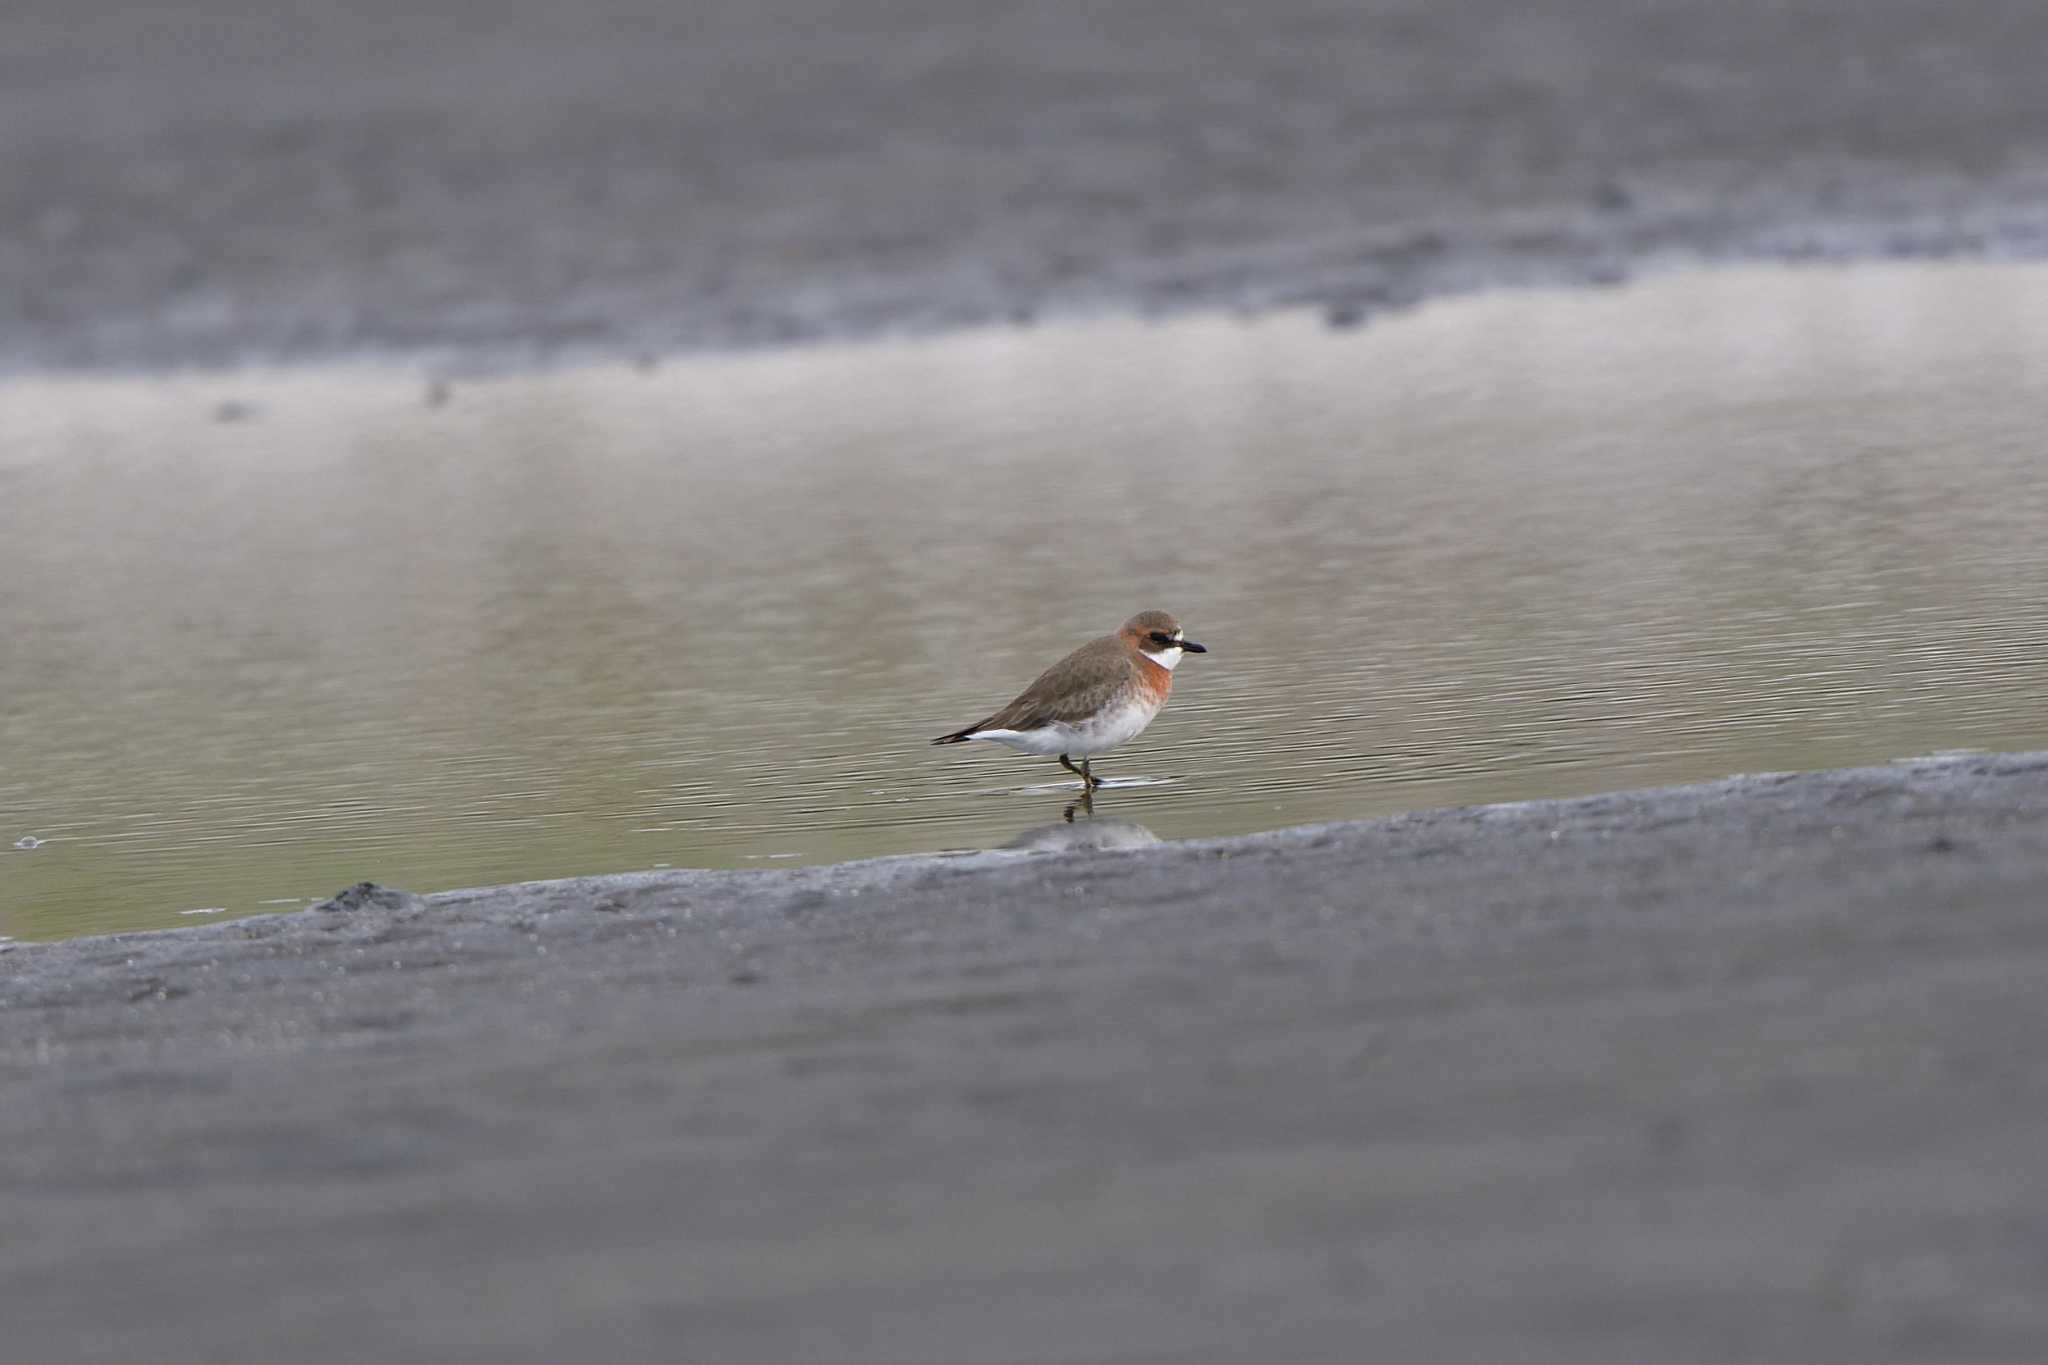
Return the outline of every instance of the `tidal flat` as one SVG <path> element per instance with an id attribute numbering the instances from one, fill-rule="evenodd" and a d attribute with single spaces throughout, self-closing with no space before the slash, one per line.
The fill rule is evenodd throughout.
<path id="1" fill-rule="evenodd" d="M 2048 1099 L 2042 1004 L 2048 767 L 2024 752 L 1663 787 L 1651 792 L 1453 809 L 1232 839 L 1065 853 L 1055 814 L 1002 840 L 1056 850 L 762 872 L 663 872 L 433 896 L 361 895 L 346 908 L 0 949 L 0 1289 L 11 1354 L 41 1362 L 643 1359 L 1188 1363 L 1443 1358 L 1538 1363 L 2036 1361 L 2048 1356 Z M 1310 309 L 1335 326 L 1372 325 L 1423 300 L 1509 287 L 1613 284 L 1670 265 L 2048 257 L 2048 10 L 2031 0 L 1808 0 L 1758 7 L 1661 0 L 932 6 L 908 0 L 494 6 L 487 33 L 465 4 L 15 3 L 0 66 L 0 364 L 36 383 L 354 363 L 410 366 L 421 406 L 481 375 L 839 340 L 944 336 L 964 327 Z M 286 412 L 213 391 L 202 411 L 226 441 L 251 442 Z M 330 863 L 282 897 L 400 876 L 352 858 L 339 821 Z M 1941 560 L 1975 583 L 1967 535 L 1873 560 L 1876 577 Z M 1908 521 L 1941 485 L 1829 481 Z M 1819 744 L 1869 735 L 1810 678 Z M 59 830 L 0 871 L 68 855 Z M 118 763 L 79 762 L 74 781 L 118 783 Z M 1911 757 L 1926 741 L 1815 764 Z M 3 696 L 10 745 L 35 720 Z M 2023 724 L 1982 744 L 2037 751 Z"/>

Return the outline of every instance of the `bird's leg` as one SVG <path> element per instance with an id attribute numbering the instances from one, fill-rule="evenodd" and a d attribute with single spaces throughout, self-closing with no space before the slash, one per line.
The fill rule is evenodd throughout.
<path id="1" fill-rule="evenodd" d="M 1069 755 L 1062 753 L 1059 757 L 1059 761 L 1066 769 L 1082 777 L 1082 789 L 1085 794 L 1090 794 L 1101 786 L 1101 780 L 1092 777 L 1091 758 L 1084 757 L 1080 766 L 1074 765 Z"/>

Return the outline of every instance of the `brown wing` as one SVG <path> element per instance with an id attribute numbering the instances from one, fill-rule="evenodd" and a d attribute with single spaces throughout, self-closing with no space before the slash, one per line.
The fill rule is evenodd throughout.
<path id="1" fill-rule="evenodd" d="M 1012 702 L 967 732 L 991 729 L 1031 730 L 1059 721 L 1079 721 L 1092 715 L 1136 682 L 1135 666 L 1120 639 L 1109 636 L 1089 642 L 1046 670 Z"/>

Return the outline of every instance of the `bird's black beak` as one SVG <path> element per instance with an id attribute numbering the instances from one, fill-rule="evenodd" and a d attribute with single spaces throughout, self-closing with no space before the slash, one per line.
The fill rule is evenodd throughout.
<path id="1" fill-rule="evenodd" d="M 1180 648 L 1188 652 L 1200 654 L 1208 652 L 1207 647 L 1191 640 L 1183 640 L 1177 642 Z"/>

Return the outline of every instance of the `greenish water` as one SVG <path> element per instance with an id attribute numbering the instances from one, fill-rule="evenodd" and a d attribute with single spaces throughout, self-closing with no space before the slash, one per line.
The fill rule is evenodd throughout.
<path id="1" fill-rule="evenodd" d="M 988 746 L 930 749 L 926 738 L 986 714 L 1060 653 L 1144 606 L 1175 610 L 1214 652 L 1185 663 L 1173 703 L 1147 734 L 1100 764 L 1112 777 L 1168 779 L 1102 794 L 1097 813 L 1169 838 L 1973 748 L 2048 745 L 2048 270 L 1957 265 L 1705 272 L 1606 293 L 1503 293 L 1441 303 L 1358 332 L 1330 332 L 1309 319 L 1129 321 L 461 382 L 437 405 L 419 376 L 380 368 L 6 382 L 0 397 L 0 934 L 29 938 L 194 922 L 187 912 L 254 913 L 368 878 L 419 889 L 655 866 L 766 866 L 1003 843 L 1060 815 L 1055 766 Z"/>

